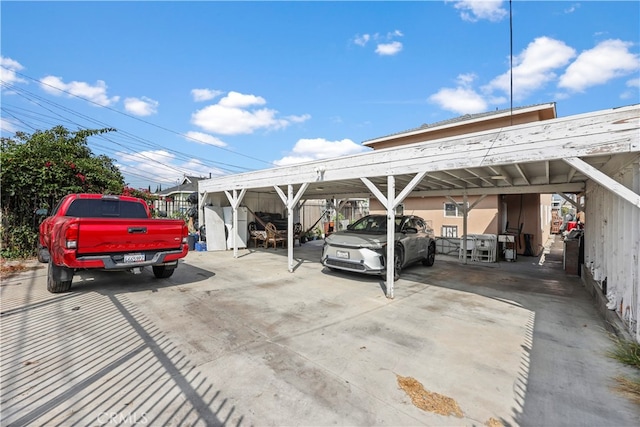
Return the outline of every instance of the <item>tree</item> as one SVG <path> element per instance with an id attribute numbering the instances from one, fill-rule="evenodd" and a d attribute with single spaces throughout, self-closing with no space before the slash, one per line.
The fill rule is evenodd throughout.
<path id="1" fill-rule="evenodd" d="M 0 171 L 2 227 L 2 255 L 11 257 L 28 256 L 33 255 L 36 249 L 37 221 L 35 214 L 37 209 L 45 208 L 51 211 L 57 202 L 66 194 L 84 192 L 110 194 L 121 194 L 124 186 L 124 178 L 112 159 L 104 155 L 94 155 L 87 145 L 87 138 L 116 130 L 111 128 L 70 131 L 60 125 L 45 131 L 37 131 L 32 134 L 17 132 L 14 138 L 1 138 Z"/>

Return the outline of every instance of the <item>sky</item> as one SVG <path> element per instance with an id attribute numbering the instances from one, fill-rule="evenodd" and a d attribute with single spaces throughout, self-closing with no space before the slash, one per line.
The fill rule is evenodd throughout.
<path id="1" fill-rule="evenodd" d="M 117 131 L 89 138 L 91 152 L 111 157 L 131 187 L 155 191 L 179 184 L 185 176 L 215 177 L 371 151 L 362 142 L 469 114 L 554 102 L 559 118 L 640 103 L 640 1 L 365 1 L 152 2 L 36 1 L 0 1 L 1 136 L 10 138 L 17 132 L 31 133 L 61 125 L 70 130 L 113 128 Z"/>

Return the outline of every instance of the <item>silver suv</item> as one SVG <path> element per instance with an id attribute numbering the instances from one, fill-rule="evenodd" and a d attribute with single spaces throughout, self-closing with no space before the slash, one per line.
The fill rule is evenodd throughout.
<path id="1" fill-rule="evenodd" d="M 385 215 L 369 215 L 348 226 L 347 230 L 339 231 L 326 237 L 322 253 L 321 261 L 324 266 L 332 270 L 340 270 L 381 275 L 386 274 L 387 219 Z M 403 268 L 420 260 L 424 266 L 430 266 L 434 265 L 436 248 L 433 230 L 428 227 L 425 220 L 416 216 L 395 216 L 395 239 L 394 280 L 398 279 Z"/>

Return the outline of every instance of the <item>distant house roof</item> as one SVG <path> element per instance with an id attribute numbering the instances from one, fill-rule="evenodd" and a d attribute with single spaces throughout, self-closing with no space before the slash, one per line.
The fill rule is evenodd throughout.
<path id="1" fill-rule="evenodd" d="M 181 184 L 176 186 L 165 189 L 156 193 L 157 195 L 162 196 L 168 196 L 172 194 L 179 193 L 190 193 L 198 191 L 198 182 L 206 178 L 190 176 L 185 176 Z"/>
<path id="2" fill-rule="evenodd" d="M 489 119 L 495 119 L 535 112 L 541 112 L 547 109 L 544 119 L 556 118 L 555 103 L 545 103 L 543 104 L 537 104 L 506 109 L 473 114 L 469 114 L 429 124 L 423 124 L 419 127 L 364 141 L 363 145 L 367 146 L 374 145 L 379 142 L 395 139 L 400 136 L 430 132 L 437 130 L 475 123 L 485 121 Z"/>

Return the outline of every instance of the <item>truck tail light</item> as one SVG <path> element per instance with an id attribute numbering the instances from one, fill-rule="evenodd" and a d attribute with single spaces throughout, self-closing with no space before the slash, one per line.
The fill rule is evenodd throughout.
<path id="1" fill-rule="evenodd" d="M 188 239 L 189 231 L 187 226 L 184 226 L 183 229 L 182 236 L 183 234 L 182 240 L 182 244 L 188 244 Z"/>
<path id="2" fill-rule="evenodd" d="M 70 249 L 77 249 L 78 245 L 79 225 L 78 223 L 70 223 L 65 230 L 65 248 Z"/>

